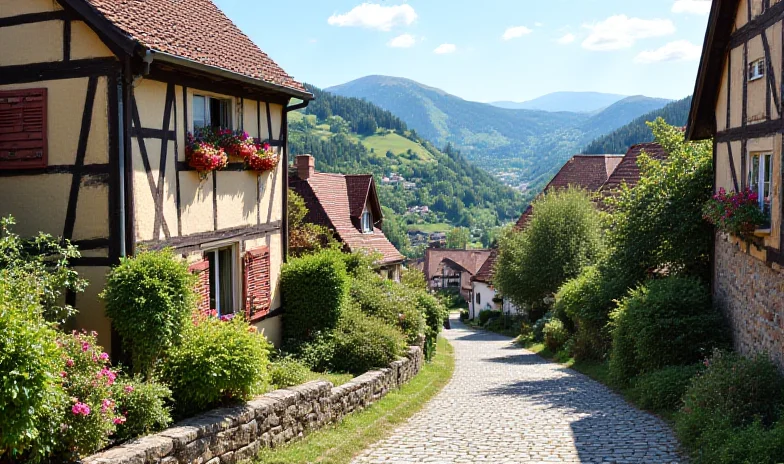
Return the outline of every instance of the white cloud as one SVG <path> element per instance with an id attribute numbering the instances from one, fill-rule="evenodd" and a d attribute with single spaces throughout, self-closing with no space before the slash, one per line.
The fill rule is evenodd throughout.
<path id="1" fill-rule="evenodd" d="M 389 41 L 387 45 L 393 48 L 410 48 L 416 44 L 416 37 L 410 34 L 403 34 L 396 37 Z"/>
<path id="2" fill-rule="evenodd" d="M 560 44 L 564 44 L 564 45 L 573 43 L 576 39 L 576 35 L 569 33 L 568 33 L 556 40 L 556 42 Z"/>
<path id="3" fill-rule="evenodd" d="M 704 15 L 709 13 L 711 8 L 711 0 L 675 0 L 675 1 L 672 7 L 672 12 L 677 13 L 687 13 Z"/>
<path id="4" fill-rule="evenodd" d="M 600 51 L 624 49 L 632 47 L 638 39 L 665 36 L 675 33 L 675 27 L 672 21 L 664 19 L 654 19 L 648 20 L 637 18 L 630 18 L 625 15 L 616 15 L 598 23 L 582 26 L 590 30 L 590 34 L 582 43 L 583 48 Z"/>
<path id="5" fill-rule="evenodd" d="M 344 14 L 334 14 L 328 18 L 328 24 L 341 27 L 360 27 L 384 31 L 388 31 L 397 26 L 402 25 L 411 25 L 417 18 L 417 14 L 413 8 L 407 4 L 391 6 L 383 6 L 379 4 L 369 3 L 363 3 Z"/>
<path id="6" fill-rule="evenodd" d="M 516 27 L 511 27 L 506 30 L 502 37 L 506 41 L 513 39 L 523 37 L 524 35 L 531 34 L 532 30 L 524 26 L 518 26 Z"/>
<path id="7" fill-rule="evenodd" d="M 701 55 L 701 47 L 686 40 L 679 40 L 667 44 L 655 50 L 649 50 L 643 51 L 636 56 L 634 62 L 639 63 L 648 64 L 661 62 L 684 61 L 694 61 L 699 59 Z"/>
<path id="8" fill-rule="evenodd" d="M 434 51 L 434 53 L 439 54 L 447 54 L 454 53 L 457 49 L 456 45 L 447 43 L 438 46 Z"/>

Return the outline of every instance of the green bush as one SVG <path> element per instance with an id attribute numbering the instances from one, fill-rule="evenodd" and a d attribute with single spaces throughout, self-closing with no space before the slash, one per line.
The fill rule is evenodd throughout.
<path id="1" fill-rule="evenodd" d="M 194 317 L 194 323 L 186 324 L 181 343 L 171 348 L 163 364 L 162 377 L 171 388 L 175 399 L 175 411 L 180 415 L 198 412 L 228 401 L 246 399 L 256 392 L 263 390 L 268 379 L 267 374 L 268 354 L 270 346 L 266 339 L 240 317 L 235 317 L 225 322 L 213 317 L 199 315 Z"/>
<path id="2" fill-rule="evenodd" d="M 737 354 L 717 351 L 706 361 L 707 369 L 695 378 L 685 393 L 683 406 L 676 419 L 676 430 L 684 444 L 693 448 L 699 441 L 702 434 L 713 427 L 742 427 L 750 425 L 758 419 L 765 428 L 771 425 L 778 419 L 784 405 L 784 380 L 776 367 L 767 356 L 758 355 L 753 358 L 746 358 Z"/>
<path id="3" fill-rule="evenodd" d="M 468 310 L 466 309 L 464 309 L 460 311 L 459 319 L 464 322 L 468 320 L 470 315 Z"/>
<path id="4" fill-rule="evenodd" d="M 116 402 L 117 410 L 124 419 L 122 423 L 118 424 L 115 439 L 122 441 L 157 432 L 163 430 L 172 422 L 171 412 L 167 404 L 171 403 L 171 391 L 166 385 L 150 380 L 145 381 L 140 377 L 132 377 L 120 376 L 112 387 L 112 396 Z"/>
<path id="5" fill-rule="evenodd" d="M 410 289 L 398 283 L 382 278 L 375 274 L 366 274 L 353 279 L 351 286 L 351 299 L 362 312 L 368 315 L 380 318 L 388 324 L 398 326 L 406 336 L 408 344 L 417 344 L 421 335 L 426 335 L 426 323 L 423 309 L 419 304 L 425 301 L 420 298 L 421 292 Z"/>
<path id="6" fill-rule="evenodd" d="M 438 336 L 443 328 L 445 319 L 448 318 L 448 311 L 444 305 L 435 297 L 423 290 L 416 290 L 417 305 L 421 309 L 425 319 L 425 343 L 424 352 L 426 360 L 431 361 L 436 350 Z"/>
<path id="7" fill-rule="evenodd" d="M 63 365 L 56 341 L 56 333 L 44 320 L 39 294 L 33 282 L 25 279 L 19 280 L 10 277 L 9 272 L 0 270 L 0 412 L 0 456 L 16 457 L 25 454 L 30 462 L 35 462 L 50 453 L 55 438 L 50 427 L 53 423 L 60 424 L 57 415 L 61 404 L 67 400 L 60 386 L 60 374 Z"/>
<path id="8" fill-rule="evenodd" d="M 556 318 L 553 318 L 545 324 L 543 329 L 544 343 L 551 352 L 555 353 L 559 351 L 569 339 L 570 335 L 566 329 L 562 321 Z"/>
<path id="9" fill-rule="evenodd" d="M 195 305 L 194 287 L 196 279 L 188 270 L 187 263 L 176 258 L 170 250 L 157 252 L 142 252 L 131 258 L 123 258 L 120 264 L 110 272 L 105 288 L 101 295 L 106 304 L 106 312 L 132 356 L 134 371 L 150 377 L 155 363 L 165 351 L 178 342 L 183 328 Z"/>
<path id="10" fill-rule="evenodd" d="M 544 330 L 545 326 L 549 321 L 553 319 L 553 315 L 551 311 L 542 316 L 540 319 L 536 320 L 532 326 L 532 333 L 533 341 L 537 342 L 544 342 Z"/>
<path id="11" fill-rule="evenodd" d="M 427 291 L 427 285 L 425 276 L 424 272 L 412 267 L 413 268 L 407 268 L 402 272 L 401 277 L 401 284 L 413 290 L 418 290 Z"/>
<path id="12" fill-rule="evenodd" d="M 738 428 L 733 428 L 724 421 L 720 421 L 713 424 L 701 437 L 691 456 L 691 462 L 695 464 L 776 464 L 784 462 L 784 422 L 770 429 L 764 427 L 758 420 L 746 427 Z"/>
<path id="13" fill-rule="evenodd" d="M 672 366 L 637 377 L 634 382 L 630 395 L 640 407 L 656 412 L 677 411 L 682 404 L 683 397 L 692 380 L 702 368 L 700 364 L 685 366 Z"/>
<path id="14" fill-rule="evenodd" d="M 294 358 L 308 366 L 312 371 L 319 372 L 325 372 L 333 370 L 333 361 L 335 357 L 335 338 L 332 331 L 320 333 L 313 339 L 304 343 L 292 343 L 284 347 L 284 351 L 291 354 Z"/>
<path id="15" fill-rule="evenodd" d="M 356 309 L 350 309 L 345 313 L 333 335 L 334 351 L 331 368 L 336 371 L 360 374 L 375 368 L 385 367 L 404 353 L 405 345 L 405 339 L 398 329 L 391 325 L 384 323 L 381 319 L 367 315 Z"/>
<path id="16" fill-rule="evenodd" d="M 323 331 L 329 331 L 336 327 L 342 311 L 348 303 L 351 280 L 347 272 L 345 260 L 338 251 L 326 250 L 312 255 L 308 255 L 293 259 L 283 266 L 281 273 L 281 289 L 286 313 L 284 317 L 284 338 L 296 341 L 311 340 Z"/>
<path id="17" fill-rule="evenodd" d="M 614 332 L 610 364 L 610 371 L 613 378 L 620 385 L 626 384 L 638 374 L 652 372 L 666 366 L 692 364 L 707 356 L 714 347 L 724 347 L 728 341 L 727 332 L 721 314 L 712 307 L 710 291 L 696 279 L 690 278 L 669 277 L 665 279 L 652 281 L 632 291 L 628 297 L 622 300 L 617 311 L 613 313 Z"/>
<path id="18" fill-rule="evenodd" d="M 498 310 L 481 310 L 479 313 L 479 321 L 480 325 L 485 326 L 490 319 L 500 317 L 502 312 Z"/>
<path id="19" fill-rule="evenodd" d="M 284 357 L 274 362 L 269 365 L 270 382 L 276 388 L 284 388 L 299 385 L 305 382 L 310 374 L 310 370 L 307 365 L 303 362 L 290 357 Z"/>

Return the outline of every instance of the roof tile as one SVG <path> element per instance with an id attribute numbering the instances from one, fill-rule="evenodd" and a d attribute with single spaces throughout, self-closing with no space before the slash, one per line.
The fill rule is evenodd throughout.
<path id="1" fill-rule="evenodd" d="M 601 189 L 603 193 L 608 194 L 618 189 L 624 182 L 628 187 L 633 187 L 639 182 L 641 175 L 640 169 L 637 162 L 640 154 L 644 152 L 653 158 L 661 160 L 666 158 L 667 154 L 663 147 L 656 143 L 644 143 L 630 147 L 623 159 L 616 169 L 603 185 Z"/>

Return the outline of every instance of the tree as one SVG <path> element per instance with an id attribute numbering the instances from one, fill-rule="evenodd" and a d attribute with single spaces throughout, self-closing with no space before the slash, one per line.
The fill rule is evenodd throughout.
<path id="1" fill-rule="evenodd" d="M 601 250 L 601 233 L 599 217 L 594 205 L 585 190 L 569 189 L 549 193 L 534 202 L 532 218 L 524 231 L 511 230 L 501 239 L 494 283 L 503 294 L 519 306 L 541 307 L 544 299 L 553 295 L 564 282 L 578 275 L 582 268 L 592 263 L 599 257 Z"/>
<path id="2" fill-rule="evenodd" d="M 410 241 L 406 230 L 399 217 L 397 217 L 391 209 L 386 207 L 382 207 L 384 218 L 382 225 L 382 231 L 387 238 L 401 253 L 406 255 L 410 254 Z"/>
<path id="3" fill-rule="evenodd" d="M 308 209 L 303 198 L 293 190 L 289 189 L 288 196 L 289 234 L 289 246 L 292 253 L 295 256 L 310 252 L 319 250 L 323 247 L 336 241 L 332 233 L 327 227 L 306 222 L 305 219 L 308 213 Z"/>
<path id="4" fill-rule="evenodd" d="M 453 249 L 467 249 L 470 238 L 470 233 L 468 229 L 460 227 L 456 227 L 447 232 L 446 237 L 446 248 Z"/>

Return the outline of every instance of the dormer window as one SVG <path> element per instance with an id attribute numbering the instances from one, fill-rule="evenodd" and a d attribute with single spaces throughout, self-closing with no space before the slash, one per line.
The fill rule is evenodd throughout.
<path id="1" fill-rule="evenodd" d="M 374 230 L 373 223 L 373 217 L 371 212 L 366 208 L 363 212 L 361 218 L 361 228 L 363 233 L 367 233 L 372 234 Z"/>
<path id="2" fill-rule="evenodd" d="M 757 80 L 763 78 L 765 75 L 765 70 L 766 68 L 764 59 L 759 59 L 754 61 L 749 64 L 748 75 L 748 80 L 751 81 Z"/>

